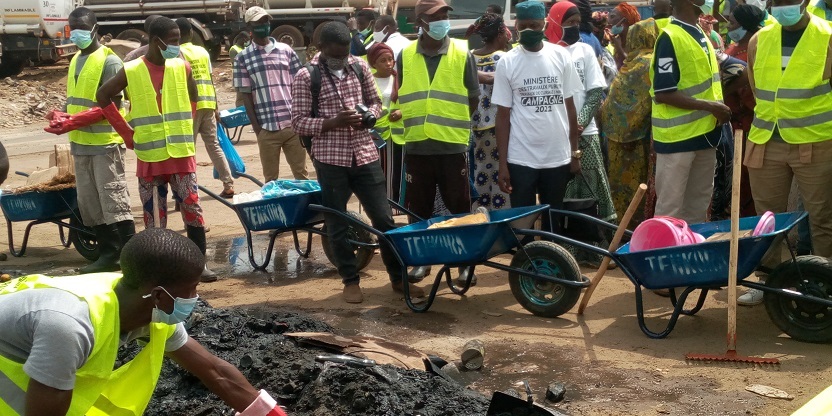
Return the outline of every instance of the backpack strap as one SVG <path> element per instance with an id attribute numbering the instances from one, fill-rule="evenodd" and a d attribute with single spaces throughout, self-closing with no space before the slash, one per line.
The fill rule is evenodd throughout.
<path id="1" fill-rule="evenodd" d="M 316 118 L 319 112 L 319 97 L 321 89 L 321 74 L 320 69 L 318 65 L 313 65 L 308 62 L 305 66 L 308 71 L 310 75 L 311 92 L 312 96 L 311 117 Z"/>

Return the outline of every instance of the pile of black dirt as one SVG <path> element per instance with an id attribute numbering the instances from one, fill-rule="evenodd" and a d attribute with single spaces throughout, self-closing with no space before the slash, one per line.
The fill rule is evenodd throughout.
<path id="1" fill-rule="evenodd" d="M 406 370 L 387 365 L 359 368 L 329 363 L 319 363 L 314 360 L 323 350 L 298 346 L 295 341 L 281 334 L 289 332 L 334 332 L 330 326 L 307 315 L 289 311 L 273 309 L 215 309 L 200 303 L 188 323 L 190 335 L 211 352 L 237 367 L 255 387 L 265 389 L 285 407 L 291 416 L 389 415 L 394 416 L 485 415 L 489 401 L 483 395 L 424 371 Z M 215 416 L 234 414 L 218 397 L 207 390 L 198 379 L 183 370 L 171 360 L 166 360 L 156 390 L 146 411 L 147 416 Z M 138 347 L 125 347 L 119 354 L 120 364 L 134 355 Z"/>

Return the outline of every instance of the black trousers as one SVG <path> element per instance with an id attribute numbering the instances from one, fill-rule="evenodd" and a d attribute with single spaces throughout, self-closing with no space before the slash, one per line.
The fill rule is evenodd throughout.
<path id="1" fill-rule="evenodd" d="M 379 161 L 360 166 L 348 167 L 337 166 L 314 161 L 318 181 L 322 190 L 322 205 L 346 213 L 348 200 L 354 193 L 362 205 L 374 228 L 383 232 L 395 228 L 391 209 L 386 196 L 386 180 Z M 349 224 L 346 220 L 331 214 L 324 215 L 334 262 L 345 285 L 358 284 L 360 280 L 357 267 L 357 261 L 352 247 L 347 240 Z M 380 249 L 382 259 L 391 281 L 400 281 L 402 274 L 402 267 L 388 246 L 382 242 Z"/>
<path id="2" fill-rule="evenodd" d="M 547 204 L 554 209 L 562 209 L 567 186 L 573 176 L 569 164 L 560 167 L 544 169 L 537 169 L 509 163 L 508 167 L 511 180 L 512 191 L 510 195 L 511 207 L 533 206 L 537 204 L 538 195 L 541 204 Z M 560 227 L 556 223 L 554 228 L 550 222 L 549 216 L 546 212 L 542 218 L 543 230 L 557 233 Z"/>
<path id="3" fill-rule="evenodd" d="M 405 207 L 421 218 L 426 219 L 432 218 L 437 186 L 442 199 L 448 210 L 453 214 L 468 213 L 471 209 L 470 188 L 467 153 L 440 155 L 405 155 L 406 186 L 405 191 Z"/>

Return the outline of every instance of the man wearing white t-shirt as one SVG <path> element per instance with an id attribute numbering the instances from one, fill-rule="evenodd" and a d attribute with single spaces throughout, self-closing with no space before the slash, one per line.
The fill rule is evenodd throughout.
<path id="1" fill-rule="evenodd" d="M 545 9 L 541 2 L 527 1 L 517 5 L 516 29 L 520 35 L 520 45 L 506 54 L 497 65 L 491 103 L 497 105 L 496 133 L 499 153 L 507 156 L 500 159 L 499 184 L 502 191 L 510 194 L 511 207 L 536 205 L 538 195 L 540 203 L 548 204 L 553 208 L 561 208 L 567 185 L 573 174 L 580 172 L 579 130 L 573 96 L 581 91 L 582 84 L 569 53 L 562 47 L 544 41 Z M 543 219 L 543 230 L 552 230 L 547 215 Z"/>

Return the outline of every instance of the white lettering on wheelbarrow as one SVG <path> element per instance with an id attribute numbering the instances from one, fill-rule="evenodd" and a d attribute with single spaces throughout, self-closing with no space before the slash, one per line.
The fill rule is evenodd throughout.
<path id="1" fill-rule="evenodd" d="M 671 272 L 675 275 L 680 276 L 687 276 L 702 273 L 717 272 L 723 269 L 722 265 L 725 261 L 725 258 L 712 258 L 710 251 L 702 250 L 693 250 L 663 255 L 644 257 L 649 264 L 650 269 L 654 272 Z"/>
<path id="2" fill-rule="evenodd" d="M 467 251 L 461 238 L 456 236 L 444 235 L 437 235 L 435 236 L 428 235 L 424 236 L 407 237 L 403 239 L 408 246 L 408 250 L 416 256 L 423 256 L 427 254 L 425 250 L 430 249 L 434 251 L 447 250 L 456 255 L 465 254 Z"/>
<path id="3" fill-rule="evenodd" d="M 37 208 L 37 204 L 30 199 L 24 199 L 13 199 L 8 202 L 11 211 L 28 211 L 33 210 Z"/>
<path id="4" fill-rule="evenodd" d="M 286 224 L 286 217 L 282 207 L 278 204 L 266 204 L 264 205 L 260 205 L 248 207 L 244 207 L 243 210 L 246 216 L 253 224 L 255 228 L 259 228 L 266 224 L 273 223 Z"/>

